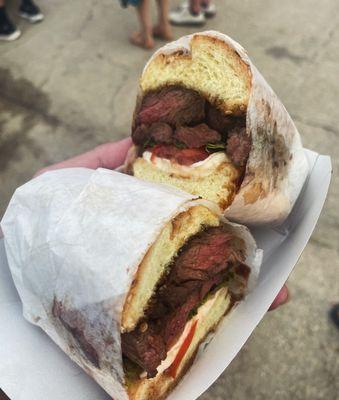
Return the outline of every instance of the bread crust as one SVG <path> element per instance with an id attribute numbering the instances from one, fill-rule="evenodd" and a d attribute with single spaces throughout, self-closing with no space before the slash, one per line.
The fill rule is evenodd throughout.
<path id="1" fill-rule="evenodd" d="M 140 105 L 143 97 L 149 92 L 153 90 L 157 90 L 163 87 L 176 85 L 195 90 L 208 101 L 222 111 L 229 114 L 238 115 L 243 115 L 246 111 L 249 99 L 252 81 L 251 69 L 246 61 L 240 58 L 236 50 L 228 43 L 217 37 L 197 33 L 191 36 L 189 42 L 184 45 L 183 41 L 176 41 L 165 46 L 157 52 L 145 66 L 140 82 L 140 95 L 136 104 Z M 155 70 L 160 70 L 169 65 L 174 66 L 183 61 L 185 70 L 198 61 L 195 61 L 195 53 L 198 53 L 202 47 L 216 49 L 221 53 L 226 53 L 235 76 L 241 77 L 242 91 L 242 96 L 240 99 L 232 98 L 226 99 L 221 91 L 216 90 L 214 94 L 202 87 L 194 86 L 189 82 L 181 79 L 179 74 L 175 78 L 171 77 L 170 81 L 161 81 L 161 77 L 151 82 L 153 74 Z M 201 75 L 198 80 L 203 79 Z"/>
<path id="2" fill-rule="evenodd" d="M 140 83 L 140 89 L 137 104 L 141 102 L 144 95 L 150 88 L 155 89 L 154 85 L 147 85 L 150 79 L 149 75 L 153 74 L 161 86 L 163 84 L 161 67 L 166 63 L 168 68 L 179 59 L 189 59 L 192 55 L 191 51 L 200 43 L 207 43 L 232 57 L 231 61 L 240 74 L 248 93 L 247 100 L 238 105 L 246 106 L 246 133 L 251 137 L 252 145 L 242 182 L 231 204 L 219 204 L 224 210 L 227 218 L 246 224 L 281 223 L 289 214 L 299 194 L 306 179 L 309 168 L 303 149 L 299 133 L 288 113 L 273 91 L 250 60 L 245 50 L 237 43 L 227 36 L 215 31 L 208 31 L 187 36 L 165 46 L 157 51 L 146 65 Z M 235 113 L 241 109 L 212 97 L 210 93 L 204 91 L 203 96 L 225 112 L 231 111 Z M 130 171 L 137 154 L 129 157 L 126 163 L 126 170 Z M 191 87 L 183 82 L 183 86 L 200 91 L 195 87 Z M 221 83 L 218 89 L 222 93 Z"/>

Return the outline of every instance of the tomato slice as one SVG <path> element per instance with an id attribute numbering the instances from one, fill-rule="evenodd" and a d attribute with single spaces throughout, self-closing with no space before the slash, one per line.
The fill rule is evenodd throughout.
<path id="1" fill-rule="evenodd" d="M 193 164 L 193 163 L 201 161 L 207 158 L 210 154 L 203 148 L 182 149 L 178 148 L 173 145 L 167 145 L 161 144 L 153 147 L 152 152 L 151 161 L 154 162 L 155 157 L 166 158 L 176 162 L 181 165 L 185 165 L 188 166 Z"/>
<path id="2" fill-rule="evenodd" d="M 198 319 L 193 323 L 191 328 L 177 354 L 173 362 L 167 370 L 169 374 L 172 378 L 175 378 L 177 373 L 178 368 L 190 345 L 193 339 L 196 329 L 198 321 Z"/>
<path id="3" fill-rule="evenodd" d="M 153 162 L 155 157 L 170 159 L 174 158 L 176 154 L 180 150 L 175 147 L 176 146 L 170 145 L 159 144 L 155 145 L 151 151 L 152 151 L 151 161 Z"/>
<path id="4" fill-rule="evenodd" d="M 175 155 L 175 161 L 179 164 L 188 166 L 205 159 L 209 156 L 209 153 L 204 149 L 206 148 L 194 148 L 192 149 L 183 149 Z"/>

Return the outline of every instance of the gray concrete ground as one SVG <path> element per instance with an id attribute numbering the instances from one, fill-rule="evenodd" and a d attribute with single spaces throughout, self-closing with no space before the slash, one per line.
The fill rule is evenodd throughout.
<path id="1" fill-rule="evenodd" d="M 338 245 L 339 235 L 338 205 L 339 199 L 339 115 L 338 111 L 339 85 L 339 8 L 337 0 L 286 0 L 282 2 L 265 0 L 233 2 L 224 0 L 217 2 L 219 8 L 217 17 L 205 26 L 228 33 L 243 44 L 258 67 L 278 94 L 293 117 L 302 135 L 305 146 L 324 154 L 331 154 L 333 164 L 333 178 L 328 199 L 316 229 L 289 282 L 291 302 L 276 312 L 267 314 L 243 349 L 222 376 L 200 399 L 275 399 L 317 399 L 336 400 L 339 395 L 339 333 L 328 321 L 327 313 L 331 303 L 339 301 Z M 14 43 L 0 45 L 0 216 L 4 210 L 14 188 L 31 177 L 37 169 L 91 148 L 100 143 L 128 136 L 139 74 L 151 53 L 130 46 L 126 37 L 136 26 L 136 19 L 132 9 L 128 10 L 121 9 L 117 1 L 107 0 L 39 0 L 47 19 L 39 26 L 31 26 L 15 18 L 23 32 L 22 38 Z M 194 29 L 175 28 L 175 37 L 192 32 Z M 14 13 L 15 1 L 10 7 Z"/>

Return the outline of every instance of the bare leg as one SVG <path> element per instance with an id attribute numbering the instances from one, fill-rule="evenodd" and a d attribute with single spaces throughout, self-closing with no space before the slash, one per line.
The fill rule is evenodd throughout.
<path id="1" fill-rule="evenodd" d="M 201 0 L 190 0 L 190 12 L 194 15 L 200 14 L 201 10 Z"/>
<path id="2" fill-rule="evenodd" d="M 215 16 L 216 14 L 216 7 L 212 0 L 201 0 L 200 3 L 206 18 L 211 18 Z"/>
<path id="3" fill-rule="evenodd" d="M 151 18 L 150 11 L 150 0 L 141 0 L 140 4 L 137 7 L 137 12 L 141 27 L 141 32 L 135 32 L 131 35 L 130 39 L 131 43 L 138 46 L 149 49 L 154 47 L 154 42 L 153 38 Z"/>
<path id="4" fill-rule="evenodd" d="M 154 35 L 165 40 L 172 40 L 173 36 L 172 33 L 172 29 L 168 20 L 169 8 L 169 0 L 157 0 L 158 8 L 158 23 L 155 27 L 154 25 L 153 31 Z"/>

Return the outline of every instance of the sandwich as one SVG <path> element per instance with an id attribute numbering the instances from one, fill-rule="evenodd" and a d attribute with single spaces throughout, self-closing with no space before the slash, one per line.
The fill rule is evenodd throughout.
<path id="1" fill-rule="evenodd" d="M 121 173 L 105 170 L 70 169 L 48 172 L 19 188 L 13 196 L 2 222 L 10 269 L 23 304 L 24 314 L 29 321 L 39 326 L 82 368 L 91 376 L 116 400 L 153 400 L 164 398 L 177 384 L 192 364 L 200 346 L 209 334 L 217 330 L 221 321 L 244 297 L 256 280 L 261 254 L 247 228 L 227 222 L 214 204 L 173 188 L 149 183 Z M 25 227 L 25 235 L 19 235 L 20 227 Z"/>
<path id="2" fill-rule="evenodd" d="M 308 169 L 299 134 L 289 115 L 272 90 L 251 62 L 244 49 L 230 38 L 217 32 L 202 32 L 182 38 L 163 47 L 155 53 L 145 67 L 140 80 L 140 87 L 134 114 L 131 134 L 134 144 L 125 162 L 125 171 L 139 178 L 154 182 L 169 184 L 214 202 L 224 211 L 227 217 L 246 224 L 281 222 L 289 214 L 306 178 Z"/>

